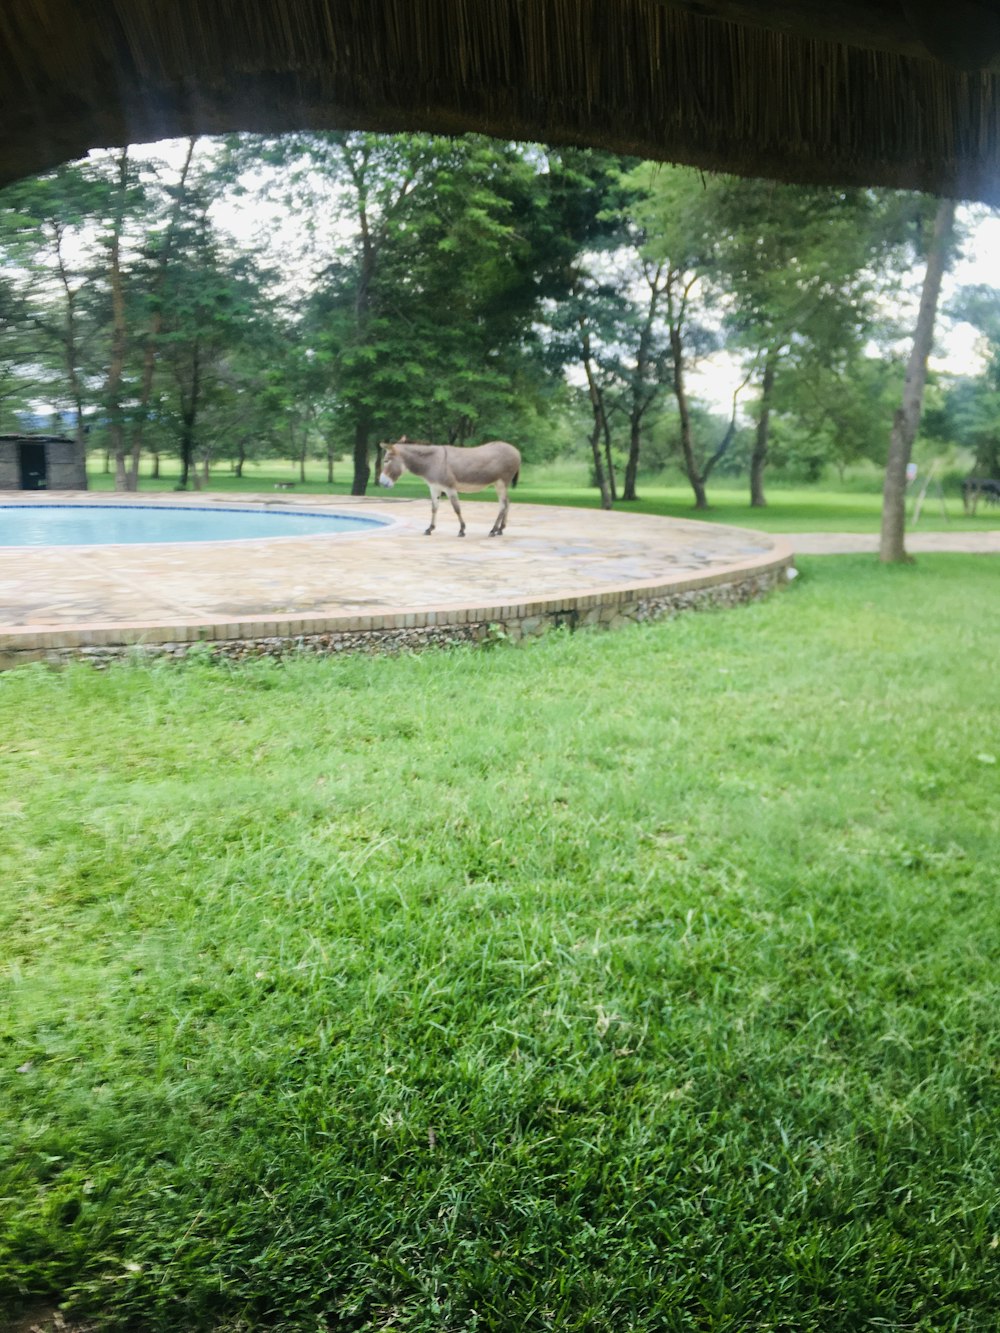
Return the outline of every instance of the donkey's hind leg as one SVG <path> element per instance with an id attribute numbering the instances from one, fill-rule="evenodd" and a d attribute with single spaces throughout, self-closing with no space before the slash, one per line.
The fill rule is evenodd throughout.
<path id="1" fill-rule="evenodd" d="M 497 480 L 495 486 L 500 503 L 500 509 L 494 524 L 489 536 L 503 535 L 509 506 L 509 494 L 507 484 L 501 480 Z"/>
<path id="2" fill-rule="evenodd" d="M 454 489 L 446 491 L 451 503 L 460 523 L 459 537 L 464 537 L 466 529 L 464 519 L 459 504 L 457 493 Z"/>

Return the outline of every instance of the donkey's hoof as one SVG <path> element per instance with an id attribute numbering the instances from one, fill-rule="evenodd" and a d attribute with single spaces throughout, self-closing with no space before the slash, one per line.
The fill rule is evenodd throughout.
<path id="1" fill-rule="evenodd" d="M 424 535 L 432 535 L 434 529 L 429 527 L 429 528 L 425 530 Z"/>

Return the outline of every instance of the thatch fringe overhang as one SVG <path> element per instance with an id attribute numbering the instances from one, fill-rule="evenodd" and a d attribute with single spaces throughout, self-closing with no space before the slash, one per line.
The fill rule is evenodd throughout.
<path id="1" fill-rule="evenodd" d="M 990 5 L 964 0 L 949 6 L 943 37 L 930 0 L 893 3 L 739 3 L 714 0 L 302 0 L 108 0 L 84 5 L 68 0 L 6 0 L 0 9 L 0 183 L 46 168 L 95 146 L 243 129 L 270 133 L 299 128 L 464 131 L 561 144 L 589 144 L 648 158 L 797 182 L 887 185 L 1000 203 L 1000 85 L 994 67 L 1000 40 Z"/>

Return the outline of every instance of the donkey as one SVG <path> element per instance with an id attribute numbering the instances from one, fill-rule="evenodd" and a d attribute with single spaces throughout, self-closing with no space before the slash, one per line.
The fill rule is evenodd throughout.
<path id="1" fill-rule="evenodd" d="M 966 512 L 973 515 L 976 513 L 979 498 L 982 497 L 987 504 L 995 505 L 1000 504 L 1000 481 L 970 477 L 965 479 L 962 484 L 963 505 Z"/>
<path id="2" fill-rule="evenodd" d="M 408 441 L 404 435 L 398 442 L 380 444 L 384 454 L 379 480 L 381 485 L 391 487 L 405 469 L 424 479 L 429 487 L 432 507 L 431 522 L 424 535 L 430 535 L 435 529 L 439 498 L 443 493 L 448 496 L 460 523 L 459 537 L 464 536 L 466 530 L 457 496 L 458 492 L 471 492 L 495 485 L 501 507 L 489 536 L 503 535 L 509 508 L 508 488 L 517 484 L 521 462 L 519 450 L 507 442 L 495 441 L 469 448 Z"/>

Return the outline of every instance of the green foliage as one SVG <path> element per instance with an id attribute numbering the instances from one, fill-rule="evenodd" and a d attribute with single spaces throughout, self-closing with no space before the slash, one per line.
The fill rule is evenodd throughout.
<path id="1" fill-rule="evenodd" d="M 176 170 L 151 158 L 127 158 L 124 188 L 118 177 L 118 156 L 103 152 L 0 192 L 0 239 L 16 270 L 20 302 L 15 326 L 5 331 L 7 364 L 13 373 L 19 361 L 35 356 L 49 369 L 35 389 L 75 415 L 78 411 L 94 424 L 90 445 L 103 447 L 106 427 L 148 428 L 143 442 L 150 448 L 191 448 L 198 409 L 219 407 L 214 425 L 224 424 L 226 399 L 233 379 L 227 370 L 246 343 L 267 333 L 261 302 L 269 275 L 258 272 L 252 257 L 227 254 L 211 218 L 211 207 L 231 173 L 211 149 L 197 159 L 184 189 L 176 181 Z M 108 257 L 112 234 L 118 234 L 124 310 L 124 363 L 121 384 L 110 386 L 108 374 L 114 334 L 112 285 Z M 149 402 L 142 401 L 143 365 L 151 342 L 159 371 Z"/>
<path id="2" fill-rule="evenodd" d="M 977 377 L 957 377 L 946 387 L 943 402 L 928 423 L 927 428 L 969 449 L 973 456 L 972 472 L 982 477 L 1000 478 L 1000 290 L 983 285 L 962 288 L 949 308 L 952 317 L 970 324 L 981 334 L 987 349 L 987 361 L 983 374 Z"/>
<path id="3" fill-rule="evenodd" d="M 309 459 L 352 452 L 359 489 L 378 440 L 399 433 L 458 443 L 508 436 L 536 463 L 570 451 L 624 463 L 629 475 L 678 459 L 699 477 L 751 461 L 754 441 L 719 426 L 683 381 L 694 365 L 723 346 L 747 365 L 740 412 L 761 419 L 767 397 L 773 428 L 771 462 L 796 477 L 883 456 L 892 406 L 886 395 L 899 296 L 925 246 L 930 205 L 915 196 L 866 191 L 825 191 L 732 180 L 581 150 L 438 136 L 346 133 L 197 141 L 187 172 L 148 149 L 128 150 L 124 188 L 116 175 L 122 152 L 105 151 L 0 192 L 0 407 L 14 429 L 14 413 L 38 405 L 91 423 L 90 446 L 180 455 L 190 461 L 286 456 L 305 470 Z M 241 251 L 222 226 L 229 204 L 272 203 L 299 223 L 300 250 L 262 243 Z M 927 433 L 958 430 L 985 470 L 994 471 L 989 383 L 942 405 Z M 988 292 L 970 292 L 955 308 L 995 341 L 995 302 Z M 110 242 L 120 239 L 120 283 L 110 281 Z M 112 285 L 124 304 L 115 323 Z M 666 406 L 672 390 L 685 406 Z"/>
<path id="4" fill-rule="evenodd" d="M 0 1047 L 0 1299 L 15 1318 L 20 1299 L 51 1298 L 104 1329 L 585 1330 L 992 1328 L 995 1323 L 997 1206 L 997 757 L 983 723 L 998 708 L 993 570 L 986 559 L 943 557 L 888 570 L 867 559 L 806 562 L 793 589 L 761 605 L 599 636 L 559 635 L 525 649 L 224 667 L 209 662 L 1 675 L 3 803 Z"/>
<path id="5" fill-rule="evenodd" d="M 728 180 L 718 184 L 715 211 L 719 228 L 713 286 L 725 306 L 727 345 L 743 352 L 759 392 L 754 414 L 758 423 L 751 474 L 751 484 L 760 487 L 765 462 L 794 459 L 800 473 L 814 480 L 828 460 L 840 467 L 861 457 L 884 459 L 893 404 L 886 400 L 887 357 L 875 362 L 866 350 L 881 322 L 886 288 L 911 258 L 900 238 L 901 216 L 908 216 L 913 205 L 890 192 L 866 190 L 841 191 L 783 186 L 756 180 Z M 883 399 L 882 411 L 871 410 L 876 400 Z"/>
<path id="6" fill-rule="evenodd" d="M 2 363 L 14 410 L 28 410 L 33 397 L 44 395 L 61 411 L 76 417 L 90 400 L 87 387 L 101 382 L 105 361 L 102 325 L 106 318 L 100 289 L 105 261 L 107 230 L 119 205 L 126 214 L 141 210 L 146 198 L 134 176 L 128 180 L 126 194 L 121 199 L 110 169 L 110 157 L 99 153 L 85 162 L 65 165 L 36 179 L 24 179 L 0 191 L 0 241 L 5 263 Z"/>
<path id="7" fill-rule="evenodd" d="M 971 458 L 971 466 L 965 469 L 966 473 L 985 478 L 1000 478 L 1000 391 L 983 378 L 959 377 L 945 384 L 939 405 L 926 411 L 923 426 L 925 433 L 966 448 Z"/>
<path id="8" fill-rule="evenodd" d="M 892 252 L 886 241 L 890 210 L 895 218 L 895 196 L 871 190 L 842 191 L 786 186 L 758 180 L 724 179 L 717 184 L 713 205 L 717 269 L 715 279 L 719 293 L 729 297 L 726 321 L 735 343 L 755 355 L 768 348 L 798 363 L 816 355 L 829 360 L 855 349 L 870 333 L 875 313 L 873 306 Z M 872 263 L 879 262 L 882 275 L 874 273 Z"/>
<path id="9" fill-rule="evenodd" d="M 587 154 L 556 154 L 497 144 L 471 136 L 452 141 L 420 135 L 403 138 L 352 134 L 308 137 L 297 149 L 322 165 L 323 179 L 340 191 L 349 231 L 307 309 L 305 333 L 334 380 L 343 412 L 342 438 L 375 432 L 381 438 L 399 435 L 460 443 L 505 435 L 517 440 L 529 457 L 544 457 L 547 451 L 537 429 L 538 418 L 557 400 L 536 330 L 541 300 L 553 300 L 564 292 L 565 275 L 597 212 L 582 206 L 591 177 L 580 174 Z"/>
<path id="10" fill-rule="evenodd" d="M 865 459 L 883 466 L 888 443 L 888 424 L 899 399 L 904 368 L 891 359 L 871 357 L 854 348 L 837 363 L 811 357 L 780 377 L 774 392 L 775 417 L 770 444 L 770 466 L 784 477 L 816 481 L 831 464 L 843 475 L 844 468 Z"/>
<path id="11" fill-rule="evenodd" d="M 657 400 L 658 391 L 669 385 L 677 399 L 679 453 L 700 507 L 705 504 L 704 485 L 722 453 L 708 448 L 696 436 L 686 376 L 700 356 L 719 348 L 707 297 L 706 279 L 711 272 L 715 245 L 712 197 L 698 174 L 679 168 L 642 163 L 626 179 L 637 195 L 632 209 L 638 226 L 632 240 L 639 254 L 642 277 L 640 327 L 630 399 L 630 456 L 624 498 L 634 499 L 634 478 L 638 468 L 640 434 L 644 416 Z"/>

